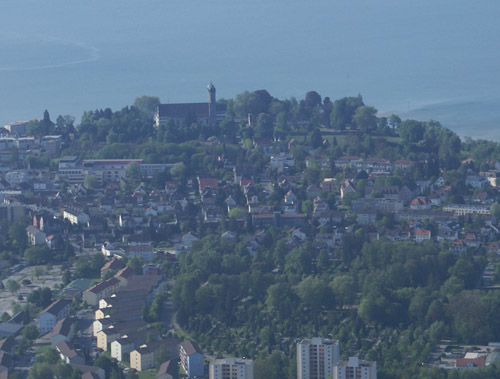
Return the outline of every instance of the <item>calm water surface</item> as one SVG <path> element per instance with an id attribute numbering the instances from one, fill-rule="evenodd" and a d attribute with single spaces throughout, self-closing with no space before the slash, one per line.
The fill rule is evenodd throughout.
<path id="1" fill-rule="evenodd" d="M 438 120 L 462 135 L 500 140 L 500 7 L 499 1 L 429 0 L 328 0 L 307 1 L 287 0 L 211 0 L 85 1 L 75 2 L 52 0 L 48 2 L 0 0 L 0 123 L 43 116 L 44 109 L 48 109 L 54 119 L 60 114 L 72 114 L 79 119 L 84 110 L 109 107 L 116 109 L 131 104 L 136 97 L 145 94 L 158 96 L 164 102 L 205 101 L 205 86 L 210 80 L 216 85 L 218 97 L 233 97 L 244 90 L 266 89 L 277 98 L 303 98 L 307 91 L 314 90 L 333 99 L 361 93 L 367 103 L 385 113 L 394 112 L 406 117 Z"/>

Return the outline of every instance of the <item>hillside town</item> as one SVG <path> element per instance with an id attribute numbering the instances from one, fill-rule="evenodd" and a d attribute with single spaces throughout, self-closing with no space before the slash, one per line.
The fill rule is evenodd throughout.
<path id="1" fill-rule="evenodd" d="M 277 314 L 282 313 L 278 300 L 272 300 L 273 276 L 292 275 L 297 296 L 302 299 L 303 284 L 336 266 L 345 276 L 367 246 L 408 246 L 419 251 L 438 249 L 450 263 L 467 254 L 471 262 L 461 271 L 449 269 L 443 281 L 458 277 L 453 294 L 466 290 L 494 291 L 500 289 L 498 258 L 500 254 L 500 159 L 462 156 L 454 163 L 438 165 L 426 150 L 425 136 L 409 142 L 419 143 L 420 152 L 397 157 L 393 152 L 354 146 L 351 141 L 396 145 L 406 139 L 400 119 L 388 128 L 389 117 L 377 116 L 378 128 L 353 130 L 314 129 L 306 133 L 308 121 L 297 122 L 296 132 L 261 134 L 265 119 L 252 116 L 231 120 L 234 130 L 195 139 L 194 143 L 172 151 L 168 144 L 160 159 L 153 159 L 146 150 L 132 158 L 123 158 L 123 150 L 114 155 L 109 135 L 89 144 L 83 127 L 62 118 L 53 124 L 47 111 L 42 121 L 14 122 L 0 129 L 0 229 L 3 315 L 0 332 L 0 378 L 43 377 L 44 369 L 84 378 L 144 377 L 177 378 L 254 379 L 254 360 L 260 352 L 289 354 L 297 378 L 376 378 L 381 365 L 361 342 L 346 344 L 335 333 L 320 335 L 323 317 L 309 333 L 292 339 L 282 331 L 274 335 L 243 333 L 227 346 L 206 344 L 212 337 L 196 340 L 202 307 L 213 311 L 200 294 L 214 290 L 220 279 L 209 272 L 189 288 L 187 274 L 199 258 L 201 271 L 221 266 L 223 273 L 237 273 L 244 261 L 251 267 L 261 265 L 264 303 Z M 498 340 L 478 338 L 477 345 L 448 340 L 441 318 L 428 316 L 442 330 L 421 361 L 426 368 L 454 370 L 487 366 L 498 358 Z M 385 334 L 376 314 L 366 313 L 366 302 L 355 300 L 360 290 L 330 286 L 335 303 L 305 299 L 302 309 L 319 314 L 353 312 L 366 324 L 363 328 Z M 228 125 L 226 105 L 215 107 L 215 87 L 210 83 L 208 109 L 197 115 L 202 126 Z M 184 107 L 157 107 L 155 133 L 169 133 L 161 127 L 183 128 Z M 205 326 L 218 342 L 226 338 L 221 328 L 233 326 L 222 314 Z M 216 252 L 238 251 L 238 258 L 215 264 L 211 257 L 201 261 L 204 249 Z M 232 295 L 227 301 L 244 306 L 257 297 L 252 278 L 248 295 Z M 266 267 L 262 255 L 278 241 L 284 253 Z M 291 261 L 297 251 L 307 251 L 311 258 Z M 365 340 L 381 345 L 382 338 L 374 334 Z M 256 352 L 244 344 L 244 336 L 254 341 Z M 44 121 L 54 134 L 39 133 Z M 113 119 L 104 113 L 97 121 Z M 423 305 L 423 318 L 431 303 Z M 124 150 L 133 148 L 129 141 Z"/>

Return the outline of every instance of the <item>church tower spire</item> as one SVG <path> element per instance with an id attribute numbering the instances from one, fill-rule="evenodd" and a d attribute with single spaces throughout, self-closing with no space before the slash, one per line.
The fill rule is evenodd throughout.
<path id="1" fill-rule="evenodd" d="M 214 85 L 210 82 L 211 83 L 207 86 L 208 94 L 208 98 L 209 116 L 209 120 L 211 124 L 215 124 L 217 120 L 216 109 L 216 89 Z"/>

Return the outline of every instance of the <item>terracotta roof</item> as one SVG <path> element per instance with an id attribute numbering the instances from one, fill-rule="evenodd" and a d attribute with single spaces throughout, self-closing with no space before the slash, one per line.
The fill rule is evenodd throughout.
<path id="1" fill-rule="evenodd" d="M 218 180 L 215 178 L 198 178 L 199 183 L 199 187 L 200 191 L 202 191 L 207 187 L 211 187 L 215 189 L 218 188 Z"/>
<path id="2" fill-rule="evenodd" d="M 134 270 L 129 267 L 125 267 L 119 271 L 115 274 L 115 278 L 122 277 L 127 279 L 133 276 L 134 274 Z"/>
<path id="3" fill-rule="evenodd" d="M 123 262 L 116 258 L 113 258 L 104 265 L 101 269 L 101 271 L 104 271 L 110 269 L 112 270 L 117 269 L 121 269 L 123 266 Z"/>
<path id="4" fill-rule="evenodd" d="M 415 235 L 427 236 L 430 235 L 431 232 L 428 230 L 416 230 L 415 233 Z"/>
<path id="5" fill-rule="evenodd" d="M 484 367 L 485 365 L 485 358 L 458 358 L 456 361 L 456 367 L 466 367 L 470 364 L 471 364 L 475 367 Z"/>

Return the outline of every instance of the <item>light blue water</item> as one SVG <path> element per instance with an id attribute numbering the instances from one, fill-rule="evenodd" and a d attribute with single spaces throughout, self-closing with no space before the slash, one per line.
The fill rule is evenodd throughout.
<path id="1" fill-rule="evenodd" d="M 462 135 L 500 139 L 500 22 L 500 2 L 493 0 L 474 2 L 462 0 L 319 0 L 315 1 L 281 0 L 222 0 L 72 1 L 0 0 L 0 125 L 11 121 L 41 117 L 47 108 L 54 120 L 58 114 L 72 114 L 79 119 L 84 110 L 109 107 L 117 109 L 129 104 L 139 95 L 157 95 L 164 102 L 205 101 L 205 86 L 210 80 L 217 86 L 217 97 L 232 97 L 245 90 L 265 89 L 278 98 L 303 98 L 307 91 L 314 90 L 333 99 L 361 93 L 367 103 L 386 113 L 392 112 L 419 119 L 435 118 Z"/>

